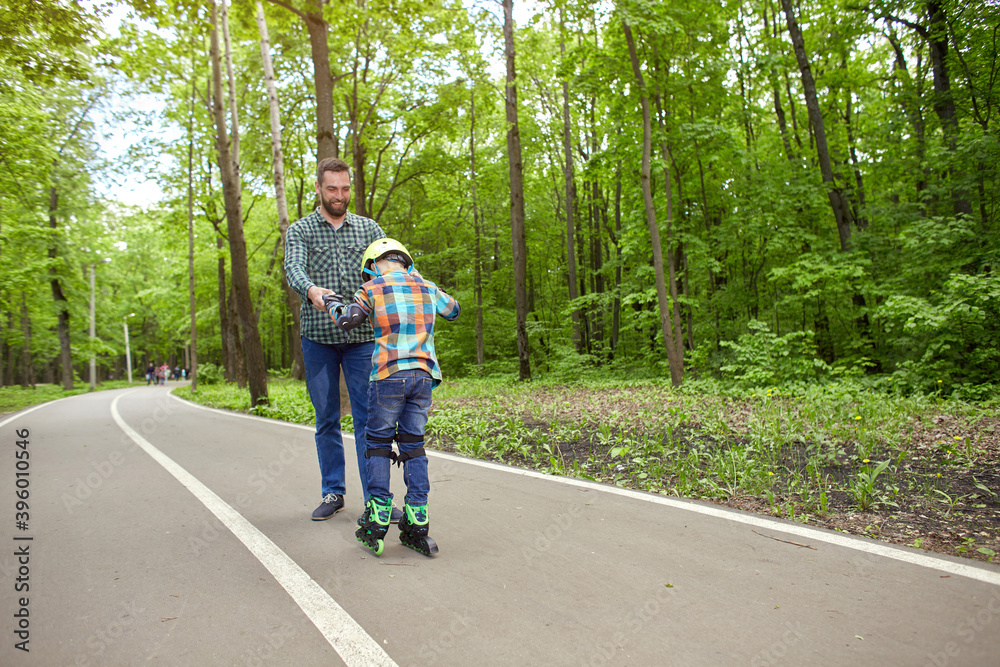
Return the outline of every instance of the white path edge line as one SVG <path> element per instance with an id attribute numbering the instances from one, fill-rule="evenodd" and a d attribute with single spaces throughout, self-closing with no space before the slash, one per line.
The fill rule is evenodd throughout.
<path id="1" fill-rule="evenodd" d="M 961 576 L 987 583 L 1000 586 L 1000 573 L 931 556 L 876 542 L 867 542 L 860 538 L 809 526 L 775 521 L 758 515 L 746 514 L 719 507 L 601 484 L 581 479 L 550 475 L 476 459 L 468 458 L 428 449 L 427 455 L 434 457 L 502 472 L 555 482 L 667 506 L 672 508 L 777 531 L 862 552 L 932 569 L 952 575 Z M 315 431 L 312 427 L 207 407 L 171 395 L 174 399 L 194 407 L 232 416 Z M 344 433 L 343 437 L 353 439 L 352 434 Z"/>
<path id="2" fill-rule="evenodd" d="M 20 418 L 40 408 L 49 406 L 59 401 L 73 397 L 65 397 L 30 407 L 17 412 L 7 417 L 7 418 L 0 422 L 0 428 L 15 420 Z"/>
<path id="3" fill-rule="evenodd" d="M 293 560 L 264 534 L 205 485 L 149 442 L 127 424 L 116 409 L 121 395 L 112 400 L 111 410 L 114 420 L 125 433 L 194 495 L 234 534 L 274 577 L 313 623 L 348 666 L 384 665 L 388 667 L 397 665 L 373 638 L 317 583 Z"/>

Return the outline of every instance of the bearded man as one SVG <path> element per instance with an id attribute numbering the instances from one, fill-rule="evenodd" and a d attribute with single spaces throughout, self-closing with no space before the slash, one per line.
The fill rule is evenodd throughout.
<path id="1" fill-rule="evenodd" d="M 288 283 L 302 299 L 300 314 L 301 342 L 308 390 L 316 415 L 316 442 L 321 478 L 321 503 L 312 514 L 312 520 L 326 520 L 343 508 L 346 490 L 344 449 L 340 421 L 340 370 L 344 372 L 355 432 L 354 437 L 364 504 L 368 499 L 367 471 L 364 432 L 367 421 L 367 393 L 375 346 L 373 330 L 369 322 L 347 333 L 338 328 L 324 307 L 323 296 L 353 295 L 362 283 L 361 262 L 368 245 L 386 235 L 376 222 L 348 211 L 351 195 L 351 176 L 348 164 L 339 158 L 328 158 L 318 162 L 315 189 L 321 205 L 314 212 L 289 226 L 286 237 L 284 267 Z M 401 512 L 395 509 L 393 518 L 398 521 Z"/>

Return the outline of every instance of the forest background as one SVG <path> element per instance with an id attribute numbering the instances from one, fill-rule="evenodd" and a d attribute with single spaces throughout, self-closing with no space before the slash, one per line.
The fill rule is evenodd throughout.
<path id="1" fill-rule="evenodd" d="M 5 384 L 86 380 L 95 355 L 97 380 L 125 375 L 123 323 L 128 324 L 136 368 L 150 361 L 190 367 L 192 330 L 199 360 L 220 365 L 229 379 L 247 383 L 247 352 L 261 355 L 256 367 L 299 374 L 295 297 L 282 288 L 283 225 L 313 211 L 316 156 L 341 155 L 354 167 L 353 207 L 411 248 L 420 269 L 463 302 L 467 316 L 438 332 L 438 353 L 448 375 L 670 375 L 675 386 L 687 378 L 719 377 L 749 386 L 850 375 L 890 376 L 900 390 L 988 399 L 1000 377 L 1000 306 L 997 135 L 1000 4 L 931 2 L 840 3 L 702 2 L 683 9 L 659 3 L 539 3 L 524 25 L 507 25 L 517 58 L 514 85 L 505 81 L 505 9 L 498 4 L 359 2 L 343 7 L 299 1 L 242 2 L 215 16 L 211 4 L 133 2 L 117 36 L 105 35 L 100 18 L 114 6 L 16 0 L 0 10 L 2 87 L 0 380 Z M 94 120 L 114 117 L 155 128 L 111 163 L 103 158 Z M 166 195 L 134 207 L 100 195 L 117 175 L 123 187 L 138 174 L 154 178 Z M 273 138 L 257 13 L 269 29 L 279 131 Z M 513 221 L 508 127 L 519 133 L 523 219 Z M 286 217 L 277 209 L 272 138 L 281 142 Z M 132 110 L 127 99 L 153 94 L 162 105 L 152 113 Z M 95 267 L 96 331 L 89 332 L 90 268 Z M 248 301 L 257 332 L 242 329 L 241 297 Z M 232 262 L 234 240 L 244 247 L 246 269 Z M 215 86 L 211 53 L 213 25 L 218 29 Z M 220 137 L 231 169 L 220 170 Z M 516 126 L 507 118 L 514 93 Z M 235 190 L 226 202 L 226 171 Z"/>
<path id="2" fill-rule="evenodd" d="M 153 363 L 187 367 L 200 379 L 224 379 L 249 392 L 249 408 L 268 411 L 275 378 L 302 378 L 296 298 L 282 280 L 282 241 L 287 224 L 313 211 L 316 158 L 339 155 L 353 167 L 352 207 L 409 247 L 420 271 L 459 299 L 464 317 L 438 328 L 435 345 L 446 377 L 565 382 L 615 379 L 746 398 L 840 386 L 899 398 L 995 407 L 1000 374 L 1000 196 L 997 116 L 1000 103 L 1000 2 L 809 0 L 594 3 L 552 0 L 515 8 L 512 1 L 272 0 L 228 4 L 150 1 L 90 4 L 57 0 L 7 0 L 0 13 L 0 385 L 99 383 Z M 107 193 L 138 188 L 144 178 L 154 179 L 163 196 L 136 206 Z M 131 129 L 127 150 L 109 160 L 100 128 L 116 124 Z M 992 425 L 963 459 L 972 465 L 993 443 Z M 869 461 L 856 438 L 850 480 L 860 480 Z M 993 507 L 992 549 L 1000 544 L 1000 522 Z M 976 496 L 982 478 L 970 478 L 963 497 Z M 881 472 L 867 470 L 872 493 Z M 110 15 L 126 17 L 109 30 Z"/>

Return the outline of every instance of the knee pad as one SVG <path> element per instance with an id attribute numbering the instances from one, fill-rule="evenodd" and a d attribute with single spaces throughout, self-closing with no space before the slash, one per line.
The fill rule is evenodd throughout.
<path id="1" fill-rule="evenodd" d="M 385 457 L 398 464 L 398 457 L 396 453 L 392 448 L 393 438 L 379 438 L 366 434 L 366 443 L 365 458 L 369 459 L 373 457 Z"/>
<path id="2" fill-rule="evenodd" d="M 397 466 L 400 466 L 407 461 L 415 458 L 427 456 L 422 445 L 424 441 L 424 435 L 416 435 L 398 432 L 396 436 L 396 440 L 400 445 L 400 452 L 396 458 Z M 402 443 L 414 444 L 412 443 L 420 443 L 421 446 L 410 449 L 404 452 L 402 449 Z"/>

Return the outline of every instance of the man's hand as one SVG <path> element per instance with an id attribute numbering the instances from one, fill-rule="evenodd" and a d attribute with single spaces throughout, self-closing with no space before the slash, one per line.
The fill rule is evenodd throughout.
<path id="1" fill-rule="evenodd" d="M 332 290 L 313 285 L 307 292 L 308 299 L 315 309 L 321 312 L 327 313 L 323 299 L 323 295 L 333 295 L 338 301 L 343 302 L 343 298 Z"/>

